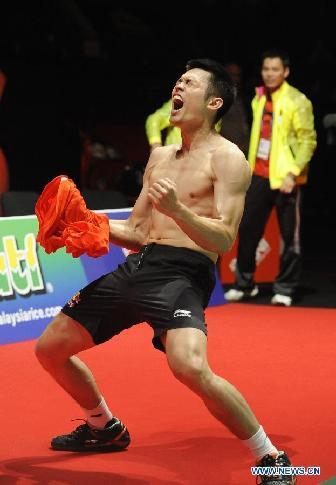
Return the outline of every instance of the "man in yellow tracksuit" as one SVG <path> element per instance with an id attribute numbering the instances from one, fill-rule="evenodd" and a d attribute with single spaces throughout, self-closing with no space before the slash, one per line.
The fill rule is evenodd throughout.
<path id="1" fill-rule="evenodd" d="M 289 74 L 289 59 L 286 53 L 274 50 L 263 53 L 261 71 L 263 86 L 257 88 L 252 103 L 253 121 L 251 130 L 248 159 L 253 173 L 251 185 L 247 193 L 244 214 L 240 224 L 235 287 L 225 293 L 227 301 L 238 301 L 256 296 L 259 288 L 254 284 L 254 274 L 256 267 L 256 250 L 273 207 L 276 209 L 282 241 L 279 272 L 273 284 L 273 296 L 271 302 L 277 305 L 290 306 L 299 281 L 301 265 L 300 237 L 300 186 L 307 182 L 307 166 L 316 147 L 316 136 L 312 105 L 305 95 L 285 81 Z"/>

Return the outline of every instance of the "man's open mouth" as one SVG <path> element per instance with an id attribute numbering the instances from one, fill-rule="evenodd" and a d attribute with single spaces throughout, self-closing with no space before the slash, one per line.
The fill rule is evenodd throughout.
<path id="1" fill-rule="evenodd" d="M 180 110 L 183 106 L 183 104 L 184 104 L 182 99 L 178 97 L 174 97 L 173 100 L 173 110 L 176 111 Z"/>

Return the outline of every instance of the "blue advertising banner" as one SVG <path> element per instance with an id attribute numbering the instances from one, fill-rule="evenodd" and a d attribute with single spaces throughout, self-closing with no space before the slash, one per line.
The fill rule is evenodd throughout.
<path id="1" fill-rule="evenodd" d="M 98 277 L 115 269 L 119 263 L 123 263 L 128 252 L 123 248 L 111 245 L 109 253 L 99 258 L 91 258 L 85 255 L 78 258 L 73 258 L 62 249 L 48 255 L 36 242 L 36 236 L 38 228 L 36 216 L 15 217 L 0 218 L 0 344 L 22 341 L 37 338 L 42 332 L 46 326 L 76 292 Z M 225 303 L 221 285 L 217 276 L 216 286 L 212 295 L 209 306 Z M 103 211 L 112 219 L 126 219 L 132 209 L 117 210 Z"/>

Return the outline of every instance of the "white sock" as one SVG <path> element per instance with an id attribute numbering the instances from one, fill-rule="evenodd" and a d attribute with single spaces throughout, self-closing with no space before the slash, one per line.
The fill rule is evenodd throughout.
<path id="1" fill-rule="evenodd" d="M 259 459 L 268 454 L 278 454 L 277 448 L 273 445 L 268 437 L 265 432 L 261 425 L 259 429 L 252 437 L 246 440 L 242 440 L 247 446 L 251 451 L 256 458 Z"/>
<path id="2" fill-rule="evenodd" d="M 93 428 L 100 429 L 104 429 L 107 422 L 111 420 L 113 416 L 106 403 L 103 396 L 99 404 L 96 408 L 90 410 L 83 408 L 82 409 L 86 417 L 87 423 Z"/>

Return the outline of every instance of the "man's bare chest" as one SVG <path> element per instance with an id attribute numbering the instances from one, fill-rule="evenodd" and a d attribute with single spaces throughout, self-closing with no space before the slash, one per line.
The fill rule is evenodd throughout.
<path id="1" fill-rule="evenodd" d="M 213 193 L 213 179 L 210 160 L 170 159 L 160 161 L 153 169 L 150 178 L 150 185 L 162 178 L 168 178 L 176 184 L 178 197 L 182 200 L 199 199 L 207 196 Z"/>

